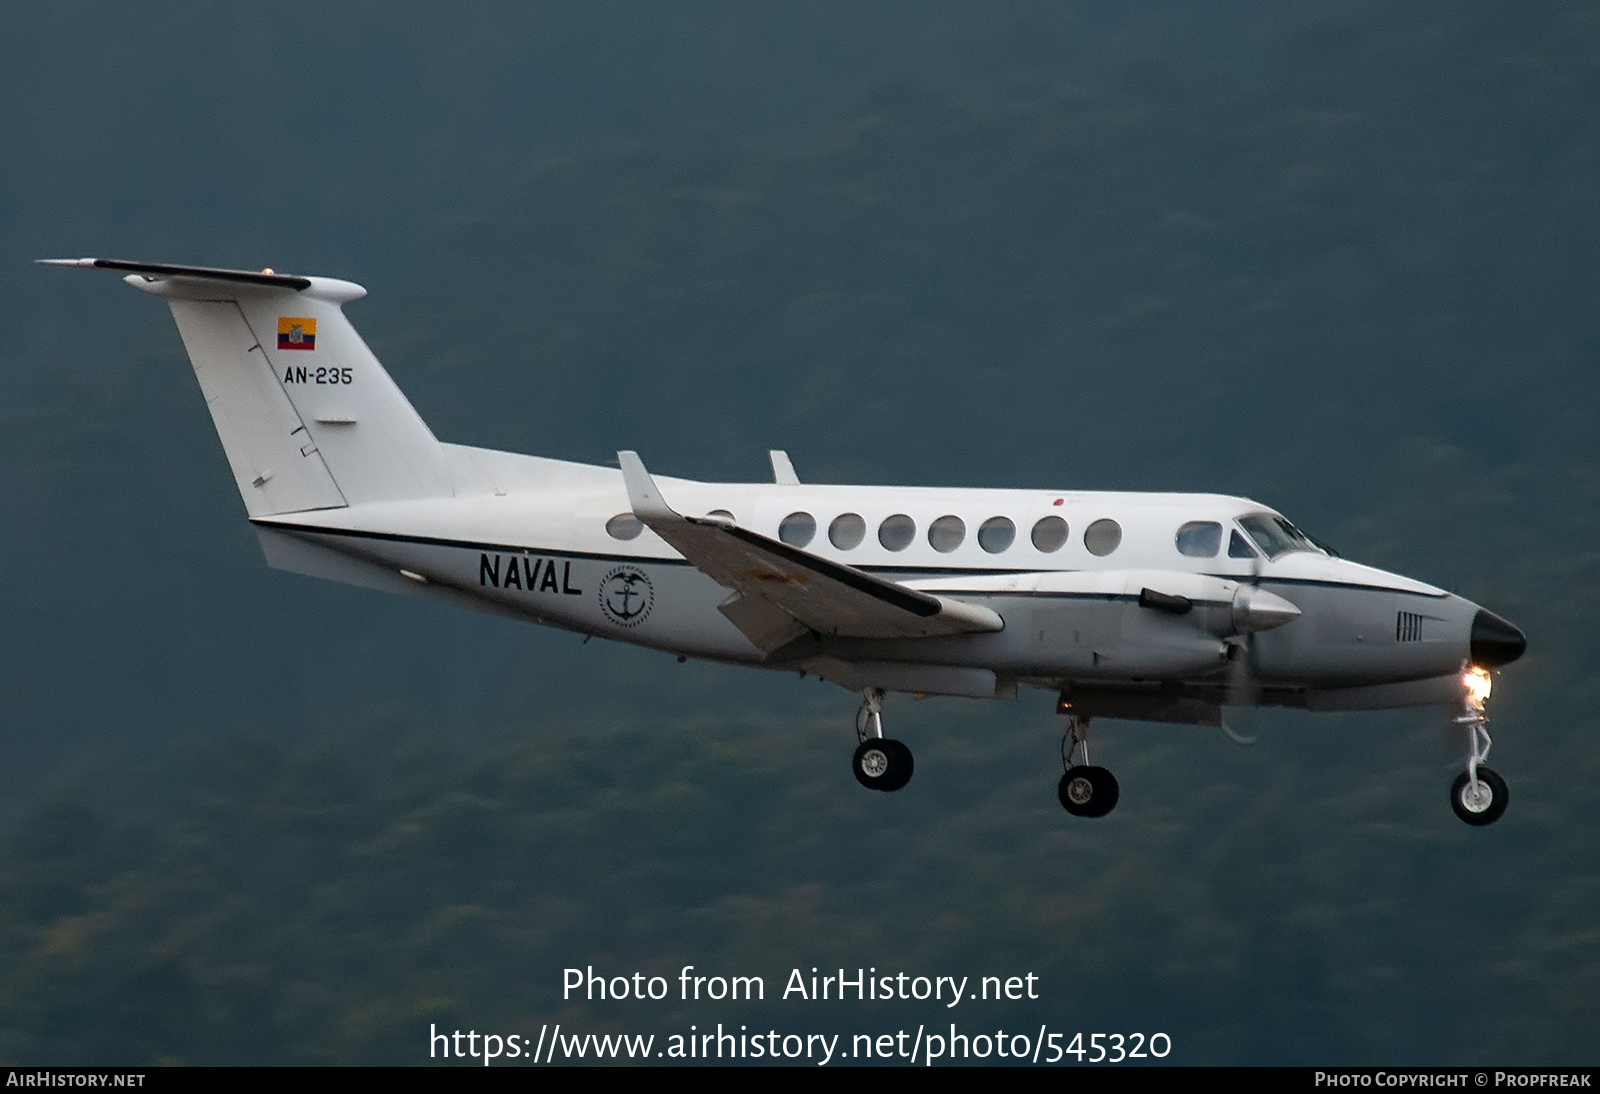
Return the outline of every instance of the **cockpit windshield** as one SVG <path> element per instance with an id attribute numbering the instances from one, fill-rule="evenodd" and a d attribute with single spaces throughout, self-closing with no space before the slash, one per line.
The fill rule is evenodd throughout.
<path id="1" fill-rule="evenodd" d="M 1257 512 L 1238 518 L 1238 523 L 1249 535 L 1252 540 L 1270 560 L 1295 551 L 1308 551 L 1325 554 L 1329 553 L 1283 517 L 1267 512 Z"/>

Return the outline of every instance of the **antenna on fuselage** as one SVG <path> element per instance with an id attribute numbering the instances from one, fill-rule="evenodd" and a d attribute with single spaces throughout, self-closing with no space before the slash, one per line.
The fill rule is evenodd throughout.
<path id="1" fill-rule="evenodd" d="M 774 483 L 780 485 L 799 485 L 800 481 L 788 454 L 782 450 L 769 450 L 769 458 L 772 469 Z"/>

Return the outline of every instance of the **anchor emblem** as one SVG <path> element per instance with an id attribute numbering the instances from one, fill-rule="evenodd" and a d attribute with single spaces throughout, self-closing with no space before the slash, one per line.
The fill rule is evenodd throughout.
<path id="1" fill-rule="evenodd" d="M 631 627 L 643 622 L 652 609 L 654 597 L 652 584 L 646 574 L 632 566 L 620 566 L 609 572 L 600 584 L 599 595 L 600 605 L 605 615 L 618 625 Z"/>

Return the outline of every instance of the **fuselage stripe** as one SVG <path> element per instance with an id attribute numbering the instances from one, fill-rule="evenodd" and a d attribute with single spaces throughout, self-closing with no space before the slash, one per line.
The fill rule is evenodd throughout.
<path id="1" fill-rule="evenodd" d="M 284 532 L 365 539 L 421 545 L 505 553 L 534 553 L 575 559 L 669 566 L 693 567 L 686 559 L 632 554 L 620 554 L 495 543 L 411 534 L 299 524 L 268 518 L 251 517 L 251 524 Z M 1084 571 L 1062 570 L 1013 569 L 861 565 L 855 569 L 877 575 L 898 574 L 911 579 L 956 576 L 976 577 L 1045 572 L 1074 573 Z M 1387 586 L 1319 579 L 1267 576 L 1260 579 L 1263 585 L 1361 589 L 1439 599 L 1449 593 L 1426 593 Z M 1026 590 L 972 590 L 938 589 L 938 595 L 977 596 L 1091 597 L 1105 599 L 1120 598 L 1121 594 L 1099 593 L 1036 593 Z M 1240 575 L 1204 574 L 1227 581 L 1241 582 L 1246 579 Z"/>

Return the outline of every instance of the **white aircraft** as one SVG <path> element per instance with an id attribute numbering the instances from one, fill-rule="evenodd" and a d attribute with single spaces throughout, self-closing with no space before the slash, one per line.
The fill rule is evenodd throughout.
<path id="1" fill-rule="evenodd" d="M 772 482 L 727 484 L 652 477 L 636 453 L 619 452 L 620 470 L 438 442 L 344 316 L 341 306 L 366 295 L 360 285 L 329 278 L 85 258 L 40 261 L 125 272 L 125 282 L 168 301 L 268 563 L 275 568 L 378 589 L 417 594 L 694 658 L 819 676 L 862 694 L 853 770 L 864 787 L 893 792 L 906 785 L 914 767 L 908 747 L 883 735 L 881 711 L 886 692 L 1012 699 L 1021 685 L 1053 691 L 1067 720 L 1059 798 L 1068 813 L 1096 818 L 1116 805 L 1119 784 L 1106 768 L 1089 764 L 1087 727 L 1094 716 L 1221 727 L 1223 706 L 1265 705 L 1336 711 L 1450 704 L 1469 735 L 1466 768 L 1450 789 L 1453 810 L 1470 825 L 1492 824 L 1507 807 L 1507 784 L 1486 765 L 1489 671 L 1519 658 L 1527 641 L 1511 623 L 1443 589 L 1339 558 L 1271 509 L 1247 499 L 1220 495 L 852 486 L 802 483 L 785 452 L 771 452 Z"/>

